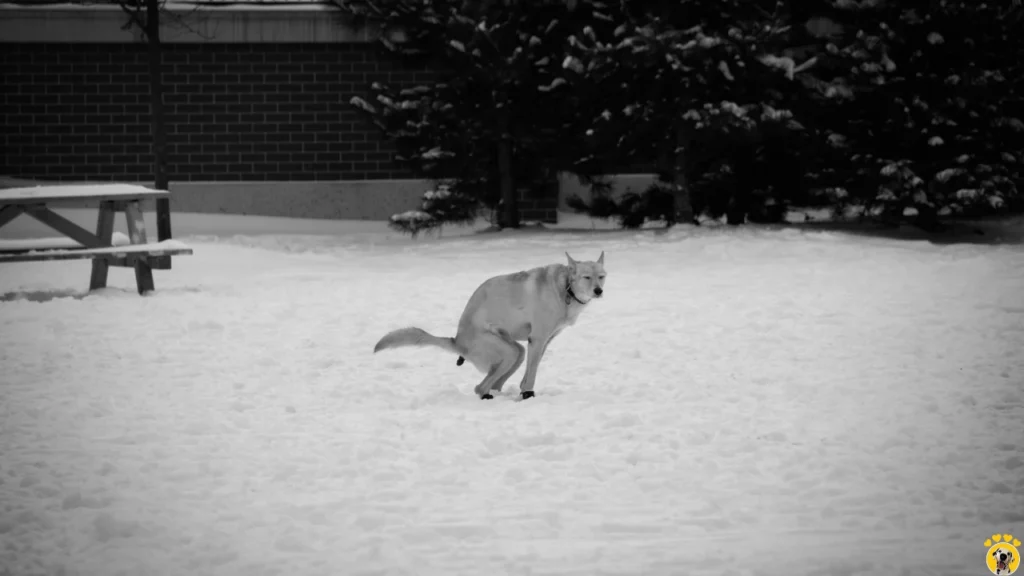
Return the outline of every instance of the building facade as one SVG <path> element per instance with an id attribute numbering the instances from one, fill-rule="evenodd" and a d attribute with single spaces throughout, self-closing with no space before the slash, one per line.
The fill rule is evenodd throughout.
<path id="1" fill-rule="evenodd" d="M 344 20 L 340 11 L 313 3 L 196 5 L 165 2 L 161 28 L 163 84 L 172 210 L 317 218 L 387 219 L 391 214 L 416 207 L 430 183 L 414 177 L 393 161 L 393 145 L 350 102 L 353 96 L 368 98 L 370 83 L 379 82 L 408 87 L 432 81 L 437 75 L 429 69 L 412 67 L 381 50 L 369 31 Z M 118 5 L 5 5 L 0 10 L 0 175 L 48 181 L 107 181 L 152 183 L 150 88 L 147 42 Z M 535 200 L 523 194 L 522 215 L 527 220 L 554 221 L 556 200 Z"/>

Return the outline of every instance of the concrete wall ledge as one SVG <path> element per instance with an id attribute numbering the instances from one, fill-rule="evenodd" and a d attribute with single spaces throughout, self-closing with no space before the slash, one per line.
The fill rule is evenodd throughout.
<path id="1" fill-rule="evenodd" d="M 386 221 L 393 214 L 419 208 L 423 193 L 433 187 L 432 181 L 416 179 L 391 179 L 393 180 L 334 181 L 171 182 L 171 212 L 245 215 L 313 219 Z M 40 181 L 13 177 L 0 177 L 0 188 L 26 187 L 69 184 L 97 184 L 102 182 L 69 181 L 65 182 Z M 97 203 L 68 201 L 59 203 L 65 208 L 96 207 Z M 153 187 L 153 182 L 124 182 Z M 151 209 L 152 202 L 147 202 L 147 209 Z"/>
<path id="2" fill-rule="evenodd" d="M 338 9 L 327 6 L 302 4 L 270 7 L 246 5 L 197 8 L 193 5 L 167 3 L 163 8 L 172 15 L 161 19 L 161 41 L 167 43 L 335 43 L 371 42 L 377 38 L 376 32 L 370 28 L 347 24 L 344 14 Z M 117 5 L 55 5 L 25 6 L 0 3 L 0 43 L 131 43 L 144 41 L 141 33 L 136 26 L 123 29 L 128 17 Z"/>
<path id="3" fill-rule="evenodd" d="M 423 192 L 433 188 L 433 182 L 423 179 L 391 179 L 385 180 L 301 181 L 248 181 L 174 182 L 170 183 L 172 212 L 227 214 L 318 219 L 335 219 L 387 221 L 393 214 L 420 208 Z M 641 192 L 655 180 L 655 174 L 622 174 L 608 177 L 613 184 L 612 197 L 617 198 L 628 192 Z M 589 188 L 581 185 L 574 176 L 563 174 L 559 179 L 559 210 L 571 211 L 565 200 L 574 193 L 588 202 L 591 198 Z M 86 182 L 47 182 L 11 177 L 0 177 L 0 188 L 81 183 Z M 152 187 L 154 182 L 125 182 Z M 67 203 L 69 207 L 94 205 Z"/>
<path id="4" fill-rule="evenodd" d="M 386 220 L 393 214 L 419 208 L 424 192 L 432 188 L 431 181 L 415 179 L 343 181 L 219 182 L 172 182 L 170 188 L 172 195 L 172 211 L 179 212 L 212 213 L 323 219 Z"/>
<path id="5" fill-rule="evenodd" d="M 186 212 L 238 214 L 302 218 L 388 220 L 392 214 L 420 208 L 423 193 L 434 186 L 431 181 L 422 179 L 391 179 L 387 180 L 342 181 L 220 182 L 171 182 L 172 210 Z M 657 179 L 655 174 L 622 174 L 607 177 L 613 186 L 611 196 L 616 199 L 629 192 L 642 192 Z M 559 210 L 570 210 L 565 200 L 574 193 L 589 202 L 591 198 L 590 189 L 581 185 L 573 175 L 562 175 L 559 179 Z"/>

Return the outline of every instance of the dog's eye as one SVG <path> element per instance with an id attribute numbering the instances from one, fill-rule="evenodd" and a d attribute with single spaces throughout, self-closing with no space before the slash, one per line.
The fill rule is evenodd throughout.
<path id="1" fill-rule="evenodd" d="M 583 276 L 583 278 L 587 280 L 591 280 L 591 276 Z"/>

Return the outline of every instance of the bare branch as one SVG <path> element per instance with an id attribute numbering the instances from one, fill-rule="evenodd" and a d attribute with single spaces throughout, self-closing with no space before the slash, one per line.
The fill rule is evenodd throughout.
<path id="1" fill-rule="evenodd" d="M 128 17 L 130 19 L 121 28 L 123 31 L 129 29 L 132 25 L 137 26 L 140 30 L 145 31 L 146 27 L 145 20 L 141 18 L 142 6 L 136 2 L 129 0 L 120 0 L 116 3 Z M 130 3 L 132 7 L 128 7 Z"/>
<path id="2" fill-rule="evenodd" d="M 200 5 L 195 5 L 186 13 L 181 13 L 164 8 L 167 0 L 161 0 L 160 12 L 164 22 L 170 22 L 171 26 L 185 30 L 207 40 L 215 39 L 212 35 L 204 34 L 189 24 L 186 19 L 198 13 L 201 9 Z M 145 9 L 143 5 L 135 0 L 119 0 L 115 2 L 130 19 L 120 28 L 126 30 L 134 26 L 144 33 L 147 29 L 147 20 L 143 15 Z"/>
<path id="3" fill-rule="evenodd" d="M 198 13 L 200 9 L 200 5 L 195 5 L 191 10 L 186 13 L 180 14 L 166 9 L 162 7 L 161 12 L 166 21 L 172 22 L 174 26 L 181 28 L 196 35 L 205 40 L 213 40 L 214 36 L 205 34 L 194 28 L 185 20 Z"/>

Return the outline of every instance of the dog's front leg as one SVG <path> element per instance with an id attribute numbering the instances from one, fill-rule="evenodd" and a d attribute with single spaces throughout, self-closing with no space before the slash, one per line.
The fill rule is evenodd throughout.
<path id="1" fill-rule="evenodd" d="M 521 393 L 523 400 L 534 396 L 533 388 L 535 381 L 537 369 L 543 352 L 543 343 L 535 338 L 531 338 L 528 343 L 527 352 L 526 368 L 520 386 Z"/>
<path id="2" fill-rule="evenodd" d="M 534 337 L 530 337 L 528 348 L 527 367 L 520 385 L 523 400 L 534 396 L 533 390 L 538 368 L 544 354 L 548 346 L 560 330 L 555 330 L 542 340 Z"/>

